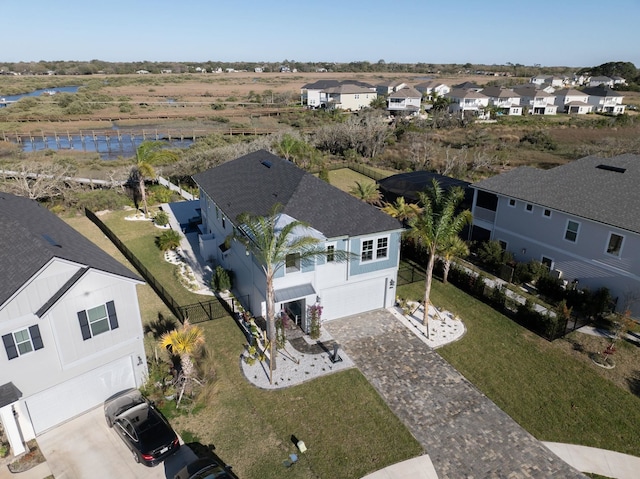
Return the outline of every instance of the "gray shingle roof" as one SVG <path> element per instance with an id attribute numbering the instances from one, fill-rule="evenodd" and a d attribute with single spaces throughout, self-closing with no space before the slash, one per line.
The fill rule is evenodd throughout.
<path id="1" fill-rule="evenodd" d="M 53 258 L 60 258 L 88 267 L 141 281 L 139 277 L 45 208 L 32 200 L 7 193 L 0 192 L 0 252 L 0 267 L 2 271 L 0 278 L 0 305 L 4 304 L 22 285 Z"/>
<path id="2" fill-rule="evenodd" d="M 401 223 L 379 210 L 338 189 L 297 167 L 292 163 L 263 150 L 259 150 L 193 176 L 196 182 L 227 216 L 234 223 L 238 215 L 245 212 L 266 217 L 277 202 L 283 206 L 283 213 L 308 224 L 329 238 L 336 238 L 344 235 L 355 236 L 401 229 Z"/>
<path id="3" fill-rule="evenodd" d="M 640 155 L 626 154 L 610 158 L 589 156 L 549 170 L 544 170 L 528 167 L 521 167 L 513 170 L 473 184 L 472 187 L 528 202 L 634 232 L 640 233 L 640 160 Z"/>

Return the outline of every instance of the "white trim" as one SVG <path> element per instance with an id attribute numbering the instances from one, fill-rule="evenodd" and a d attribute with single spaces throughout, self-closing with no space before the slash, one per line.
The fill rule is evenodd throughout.
<path id="1" fill-rule="evenodd" d="M 525 203 L 525 208 L 524 206 L 525 212 L 532 214 L 534 210 L 534 205 L 531 203 Z"/>
<path id="2" fill-rule="evenodd" d="M 515 208 L 517 205 L 517 200 L 516 200 L 512 198 L 508 198 L 508 206 L 512 208 Z M 513 205 L 512 203 L 513 201 Z"/>
<path id="3" fill-rule="evenodd" d="M 552 210 L 548 208 L 543 208 L 543 212 L 542 214 L 543 218 L 547 218 L 548 219 L 552 217 Z M 548 212 L 549 214 L 547 215 L 546 213 Z"/>
<path id="4" fill-rule="evenodd" d="M 581 226 L 581 223 L 572 219 L 567 219 L 565 226 L 563 237 L 563 240 L 570 243 L 576 244 L 578 241 L 579 234 Z M 575 232 L 576 238 L 575 236 L 575 240 L 568 239 L 567 236 L 567 232 L 572 231 L 568 229 L 569 223 L 574 223 L 578 226 Z"/>
<path id="5" fill-rule="evenodd" d="M 605 247 L 604 253 L 609 256 L 617 258 L 621 257 L 624 246 L 625 240 L 625 236 L 621 234 L 614 232 L 610 231 L 608 237 Z M 622 238 L 619 249 L 617 253 L 612 253 L 608 251 L 611 240 L 613 235 L 615 235 L 621 238 Z"/>
<path id="6" fill-rule="evenodd" d="M 543 265 L 546 265 L 543 260 L 546 258 L 546 259 L 550 260 L 551 264 L 549 266 L 549 272 L 553 271 L 555 264 L 555 260 L 552 258 L 543 254 L 541 254 L 540 261 Z"/>
<path id="7" fill-rule="evenodd" d="M 360 257 L 359 264 L 368 264 L 376 262 L 384 261 L 389 259 L 390 235 L 388 234 L 374 237 L 360 238 Z M 364 242 L 368 242 L 370 241 L 372 242 L 371 259 L 363 260 L 362 256 L 363 252 L 363 246 Z M 386 239 L 387 241 L 385 250 L 386 252 L 385 256 L 378 256 L 378 241 L 382 239 Z"/>

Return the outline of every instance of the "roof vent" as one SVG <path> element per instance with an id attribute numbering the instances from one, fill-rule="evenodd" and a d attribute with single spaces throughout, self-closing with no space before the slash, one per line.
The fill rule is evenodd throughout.
<path id="1" fill-rule="evenodd" d="M 610 171 L 618 173 L 623 173 L 627 170 L 624 168 L 603 164 L 601 164 L 596 166 L 597 169 L 601 169 L 603 170 Z"/>
<path id="2" fill-rule="evenodd" d="M 263 160 L 262 162 L 261 160 L 261 164 L 266 167 L 269 168 L 271 168 L 272 164 L 271 162 L 267 160 Z"/>

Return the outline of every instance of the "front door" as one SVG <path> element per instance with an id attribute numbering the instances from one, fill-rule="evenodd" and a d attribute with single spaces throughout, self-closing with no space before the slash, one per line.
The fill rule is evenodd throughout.
<path id="1" fill-rule="evenodd" d="M 284 302 L 283 309 L 289 317 L 292 322 L 298 327 L 306 334 L 308 334 L 308 328 L 306 318 L 306 310 L 305 305 L 306 303 L 305 298 L 285 303 Z"/>

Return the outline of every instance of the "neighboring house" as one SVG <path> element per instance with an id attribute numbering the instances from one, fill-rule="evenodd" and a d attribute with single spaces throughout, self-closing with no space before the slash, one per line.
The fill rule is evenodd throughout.
<path id="1" fill-rule="evenodd" d="M 489 97 L 472 89 L 454 89 L 445 95 L 445 97 L 450 99 L 449 111 L 453 113 L 461 112 L 463 116 L 467 117 L 468 116 L 483 118 L 488 117 L 487 109 L 489 102 Z"/>
<path id="2" fill-rule="evenodd" d="M 528 108 L 528 113 L 535 115 L 555 115 L 557 112 L 557 105 L 555 105 L 555 95 L 531 86 L 521 86 L 512 88 L 521 98 L 521 105 Z"/>
<path id="3" fill-rule="evenodd" d="M 499 115 L 522 115 L 523 111 L 522 107 L 520 104 L 520 96 L 513 90 L 496 86 L 485 88 L 480 92 L 489 98 L 489 104 L 497 109 Z"/>
<path id="4" fill-rule="evenodd" d="M 563 89 L 555 92 L 555 103 L 561 112 L 569 114 L 586 114 L 592 112 L 593 106 L 589 104 L 589 95 L 582 91 L 574 89 Z"/>
<path id="5" fill-rule="evenodd" d="M 0 278 L 0 334 L 3 346 L 0 356 L 0 419 L 15 455 L 25 451 L 23 443 L 67 420 L 101 404 L 107 398 L 120 390 L 140 386 L 148 373 L 136 286 L 142 283 L 139 277 L 35 201 L 0 192 L 0 263 L 2 271 Z"/>
<path id="6" fill-rule="evenodd" d="M 377 97 L 377 93 L 375 92 L 375 88 L 370 88 L 353 84 L 348 84 L 344 83 L 338 86 L 325 89 L 327 97 L 327 108 L 332 109 L 338 109 L 350 111 L 358 111 L 369 106 L 373 100 Z"/>
<path id="7" fill-rule="evenodd" d="M 612 76 L 614 77 L 611 77 L 613 81 L 613 85 L 615 86 L 620 85 L 626 85 L 627 83 L 625 79 L 621 77 L 617 76 Z"/>
<path id="8" fill-rule="evenodd" d="M 430 101 L 436 96 L 443 96 L 450 92 L 451 88 L 445 84 L 435 80 L 430 80 L 417 84 L 414 88 L 420 92 Z"/>
<path id="9" fill-rule="evenodd" d="M 597 112 L 607 113 L 616 115 L 624 113 L 625 109 L 625 105 L 623 103 L 624 95 L 608 87 L 600 86 L 598 87 L 586 88 L 582 91 L 589 96 L 588 101 L 590 105 L 593 105 L 593 110 Z"/>
<path id="10" fill-rule="evenodd" d="M 419 91 L 411 87 L 406 87 L 390 93 L 387 99 L 387 110 L 392 114 L 416 114 L 420 111 L 422 95 Z"/>
<path id="11" fill-rule="evenodd" d="M 546 83 L 549 83 L 549 80 L 553 77 L 541 75 L 538 75 L 531 78 L 530 79 L 530 83 L 535 84 L 533 85 L 541 86 Z"/>
<path id="12" fill-rule="evenodd" d="M 311 108 L 327 108 L 329 103 L 330 98 L 328 90 L 345 85 L 350 85 L 353 87 L 358 87 L 367 91 L 367 93 L 375 92 L 375 87 L 369 84 L 355 80 L 348 80 L 340 81 L 333 79 L 329 79 L 325 80 L 319 80 L 315 82 L 303 85 L 301 89 L 301 105 Z"/>
<path id="13" fill-rule="evenodd" d="M 282 205 L 280 221 L 300 220 L 309 226 L 299 233 L 317 237 L 326 255 L 309 262 L 302 262 L 292 254 L 274 278 L 276 311 L 287 311 L 303 330 L 308 331 L 307 307 L 321 303 L 323 320 L 330 320 L 377 309 L 391 307 L 395 301 L 402 226 L 399 222 L 381 211 L 332 186 L 288 161 L 261 150 L 241 157 L 195 175 L 193 179 L 199 187 L 202 222 L 199 242 L 201 257 L 232 272 L 235 296 L 256 316 L 266 316 L 266 279 L 261 266 L 240 241 L 233 240 L 234 235 L 239 233 L 238 215 L 245 213 L 268 216 L 274 204 Z M 334 251 L 346 251 L 353 255 L 349 262 L 336 262 Z"/>
<path id="14" fill-rule="evenodd" d="M 521 167 L 471 185 L 474 190 L 472 240 L 497 240 L 520 262 L 537 260 L 548 266 L 553 273 L 567 282 L 594 290 L 606 286 L 616 300 L 619 311 L 629 308 L 635 318 L 640 316 L 640 208 L 640 197 L 637 186 L 640 182 L 640 156 L 627 154 L 610 158 L 586 157 L 549 170 Z"/>
<path id="15" fill-rule="evenodd" d="M 596 87 L 600 86 L 607 87 L 613 87 L 614 85 L 614 81 L 612 78 L 605 76 L 596 76 L 594 77 L 590 77 L 587 86 L 590 87 Z"/>
<path id="16" fill-rule="evenodd" d="M 405 82 L 396 80 L 389 80 L 387 81 L 382 81 L 376 84 L 376 93 L 380 96 L 386 96 L 392 93 L 408 87 L 408 86 Z"/>
<path id="17" fill-rule="evenodd" d="M 477 92 L 481 91 L 483 87 L 478 85 L 474 82 L 470 82 L 469 81 L 456 85 L 452 86 L 452 90 L 456 89 L 467 90 L 471 90 Z"/>

